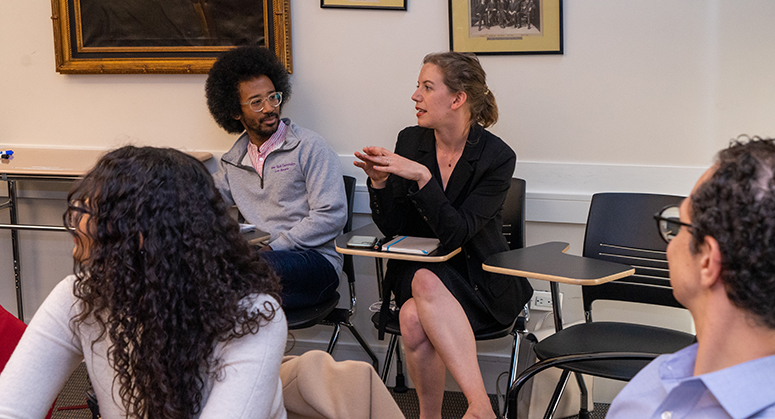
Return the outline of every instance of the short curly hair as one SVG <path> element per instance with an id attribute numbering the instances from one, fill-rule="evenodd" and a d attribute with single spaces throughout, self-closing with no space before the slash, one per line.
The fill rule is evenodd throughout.
<path id="1" fill-rule="evenodd" d="M 692 251 L 696 253 L 706 236 L 711 236 L 719 243 L 722 259 L 722 279 L 729 299 L 736 306 L 754 315 L 755 321 L 769 328 L 775 329 L 775 176 L 775 139 L 743 138 L 734 139 L 730 146 L 719 153 L 715 171 L 709 179 L 697 188 L 691 197 L 692 215 Z"/>
<path id="2" fill-rule="evenodd" d="M 268 77 L 272 82 L 276 90 L 283 93 L 283 104 L 287 102 L 291 94 L 291 88 L 288 72 L 272 51 L 264 47 L 246 46 L 229 50 L 219 57 L 209 72 L 205 87 L 208 108 L 216 123 L 229 133 L 238 134 L 245 130 L 242 123 L 233 117 L 241 114 L 241 108 L 239 90 L 239 83 L 257 78 L 263 75 Z"/>

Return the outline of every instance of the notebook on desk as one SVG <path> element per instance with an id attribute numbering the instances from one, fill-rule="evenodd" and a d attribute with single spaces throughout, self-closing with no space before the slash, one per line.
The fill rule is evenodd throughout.
<path id="1" fill-rule="evenodd" d="M 407 236 L 399 236 L 382 246 L 382 251 L 401 253 L 424 255 L 428 255 L 440 246 L 440 241 L 435 238 L 430 238 Z"/>

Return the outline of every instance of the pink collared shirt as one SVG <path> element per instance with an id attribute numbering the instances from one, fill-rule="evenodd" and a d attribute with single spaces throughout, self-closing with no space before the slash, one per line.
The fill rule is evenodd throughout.
<path id="1" fill-rule="evenodd" d="M 273 151 L 279 148 L 283 144 L 287 128 L 284 122 L 280 120 L 278 125 L 278 129 L 274 132 L 270 138 L 259 147 L 249 141 L 247 149 L 252 165 L 260 177 L 263 177 L 263 167 L 266 157 Z"/>

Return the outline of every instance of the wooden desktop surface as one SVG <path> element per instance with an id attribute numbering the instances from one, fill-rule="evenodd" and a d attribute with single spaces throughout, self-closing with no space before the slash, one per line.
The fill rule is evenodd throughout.
<path id="1" fill-rule="evenodd" d="M 459 253 L 462 249 L 458 248 L 451 251 L 441 248 L 438 249 L 428 255 L 418 255 L 379 251 L 370 249 L 348 247 L 347 243 L 351 237 L 358 235 L 363 236 L 373 236 L 382 239 L 384 236 L 375 224 L 369 224 L 337 237 L 335 241 L 336 251 L 340 253 L 359 256 L 365 256 L 377 258 L 415 261 L 424 262 L 443 262 L 448 260 Z"/>
<path id="2" fill-rule="evenodd" d="M 565 254 L 569 247 L 569 243 L 559 242 L 550 242 L 542 244 L 495 254 L 489 257 L 483 262 L 483 269 L 486 271 L 514 276 L 521 276 L 554 282 L 578 285 L 597 285 L 632 275 L 636 272 L 631 266 L 602 260 Z"/>
<path id="3" fill-rule="evenodd" d="M 255 230 L 243 233 L 242 234 L 243 238 L 251 244 L 255 244 L 258 243 L 263 242 L 270 239 L 270 234 L 259 229 L 255 229 Z"/>
<path id="4" fill-rule="evenodd" d="M 17 176 L 26 178 L 33 177 L 51 177 L 76 178 L 84 176 L 104 154 L 111 150 L 76 149 L 38 148 L 24 147 L 7 147 L 14 152 L 12 159 L 0 159 L 0 173 L 12 178 Z M 193 152 L 185 152 L 203 162 L 212 158 L 212 154 L 208 152 Z"/>

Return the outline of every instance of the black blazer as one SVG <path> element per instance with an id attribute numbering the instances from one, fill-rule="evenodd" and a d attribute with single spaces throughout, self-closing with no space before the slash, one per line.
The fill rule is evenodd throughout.
<path id="1" fill-rule="evenodd" d="M 377 190 L 370 187 L 372 218 L 385 236 L 406 235 L 438 238 L 444 247 L 453 248 L 462 247 L 458 262 L 450 261 L 453 266 L 462 266 L 477 295 L 497 321 L 502 324 L 511 323 L 531 296 L 532 288 L 526 279 L 491 273 L 482 270 L 482 262 L 492 254 L 510 250 L 502 234 L 501 210 L 514 172 L 516 156 L 512 149 L 499 138 L 477 124 L 470 130 L 467 144 L 448 182 L 446 192 L 442 187 L 435 149 L 435 139 L 433 130 L 415 126 L 404 129 L 399 134 L 395 150 L 397 154 L 418 162 L 429 168 L 433 178 L 420 191 L 415 182 L 391 174 L 385 188 Z M 390 282 L 390 269 L 386 274 L 386 282 Z"/>

